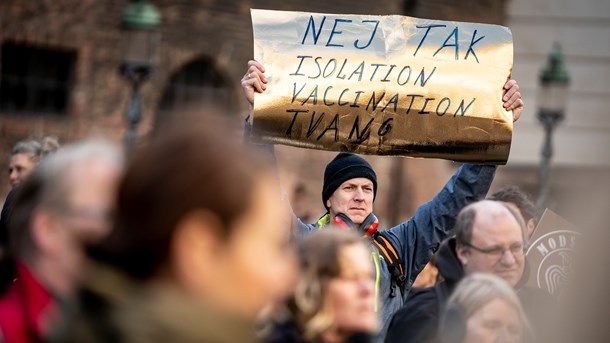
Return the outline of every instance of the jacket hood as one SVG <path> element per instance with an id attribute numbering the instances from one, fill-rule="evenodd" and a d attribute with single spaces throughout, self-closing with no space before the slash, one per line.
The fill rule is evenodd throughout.
<path id="1" fill-rule="evenodd" d="M 436 263 L 440 274 L 445 280 L 453 282 L 457 282 L 464 277 L 464 273 L 462 265 L 457 256 L 455 247 L 456 247 L 456 238 L 451 238 L 442 242 L 437 252 L 437 256 Z"/>
<path id="2" fill-rule="evenodd" d="M 527 283 L 529 279 L 530 272 L 530 268 L 527 257 L 526 255 L 524 258 L 524 266 L 522 275 L 520 279 L 517 284 L 514 288 L 518 290 L 522 289 Z"/>

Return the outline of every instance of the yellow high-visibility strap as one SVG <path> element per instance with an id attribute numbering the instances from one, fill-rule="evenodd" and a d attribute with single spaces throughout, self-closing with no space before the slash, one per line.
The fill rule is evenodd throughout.
<path id="1" fill-rule="evenodd" d="M 316 228 L 321 229 L 325 227 L 331 221 L 330 219 L 330 215 L 328 212 L 322 216 L 317 222 Z"/>
<path id="2" fill-rule="evenodd" d="M 371 257 L 374 263 L 375 267 L 375 300 L 374 311 L 378 313 L 379 307 L 379 299 L 380 277 L 379 255 L 373 250 L 372 250 L 371 253 Z"/>

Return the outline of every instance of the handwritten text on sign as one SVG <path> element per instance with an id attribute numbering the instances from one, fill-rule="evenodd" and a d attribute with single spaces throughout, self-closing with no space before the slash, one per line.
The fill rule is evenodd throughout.
<path id="1" fill-rule="evenodd" d="M 512 116 L 502 108 L 503 87 L 512 70 L 512 36 L 507 28 L 494 25 L 427 20 L 409 17 L 344 15 L 258 10 L 252 10 L 255 58 L 265 66 L 269 82 L 266 92 L 255 97 L 254 136 L 263 141 L 324 150 L 349 151 L 368 154 L 434 157 L 473 162 L 505 163 L 509 153 L 512 131 Z"/>

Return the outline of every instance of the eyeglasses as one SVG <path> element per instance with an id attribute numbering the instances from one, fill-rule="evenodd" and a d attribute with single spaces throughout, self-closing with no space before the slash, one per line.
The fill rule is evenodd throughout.
<path id="1" fill-rule="evenodd" d="M 477 247 L 469 243 L 461 243 L 465 246 L 473 249 L 474 250 L 489 256 L 499 259 L 503 256 L 506 251 L 510 251 L 513 257 L 520 257 L 524 255 L 526 248 L 523 244 L 519 243 L 513 244 L 507 249 L 499 247 L 493 248 L 488 248 L 486 249 Z"/>

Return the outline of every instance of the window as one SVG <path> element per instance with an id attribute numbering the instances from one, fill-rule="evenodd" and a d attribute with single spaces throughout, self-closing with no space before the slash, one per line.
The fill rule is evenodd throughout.
<path id="1" fill-rule="evenodd" d="M 65 114 L 68 107 L 72 79 L 76 57 L 76 52 L 70 51 L 54 50 L 7 42 L 2 45 L 0 83 L 0 111 L 4 112 L 30 114 Z"/>

